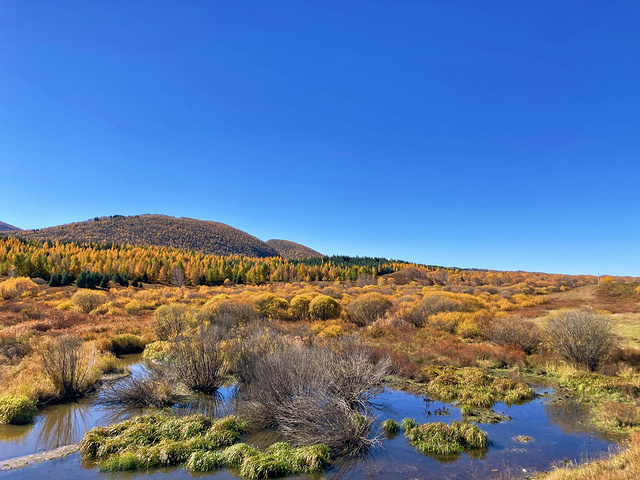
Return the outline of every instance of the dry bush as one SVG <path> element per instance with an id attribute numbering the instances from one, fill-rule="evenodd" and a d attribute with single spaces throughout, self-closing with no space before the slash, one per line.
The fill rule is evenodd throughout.
<path id="1" fill-rule="evenodd" d="M 214 326 L 206 328 L 202 326 L 189 335 L 181 335 L 176 339 L 172 349 L 172 359 L 171 366 L 177 379 L 188 387 L 196 391 L 208 394 L 215 392 L 222 384 L 224 377 L 224 358 L 220 342 L 223 332 Z"/>
<path id="2" fill-rule="evenodd" d="M 485 307 L 484 302 L 479 298 L 469 294 L 448 292 L 444 291 L 432 292 L 427 291 L 422 301 L 422 306 L 424 313 L 427 317 L 443 312 L 472 312 Z"/>
<path id="3" fill-rule="evenodd" d="M 551 345 L 556 352 L 567 360 L 577 365 L 582 365 L 593 372 L 608 354 L 614 345 L 613 328 L 613 323 L 610 317 L 589 309 L 573 309 L 560 311 L 550 316 L 547 327 L 547 331 Z"/>
<path id="4" fill-rule="evenodd" d="M 159 340 L 164 341 L 172 340 L 186 329 L 192 322 L 191 313 L 188 306 L 175 303 L 160 306 L 155 312 L 154 332 Z"/>
<path id="5" fill-rule="evenodd" d="M 31 353 L 31 346 L 24 341 L 21 341 L 17 338 L 13 336 L 4 336 L 0 336 L 0 358 L 10 364 L 18 363 L 24 357 Z"/>
<path id="6" fill-rule="evenodd" d="M 463 306 L 462 302 L 454 298 L 440 294 L 429 294 L 422 300 L 422 306 L 424 313 L 427 317 L 443 312 L 453 312 L 462 311 Z"/>
<path id="7" fill-rule="evenodd" d="M 305 443 L 324 443 L 334 451 L 353 452 L 370 445 L 367 435 L 372 420 L 364 415 L 367 402 L 381 387 L 382 380 L 391 367 L 389 357 L 376 361 L 371 359 L 366 350 L 356 346 L 346 348 L 337 353 L 327 348 L 312 347 L 300 348 L 280 348 L 272 353 L 254 359 L 242 376 L 245 382 L 241 388 L 241 403 L 239 407 L 254 425 L 274 428 L 294 442 Z"/>
<path id="8" fill-rule="evenodd" d="M 504 346 L 511 345 L 519 347 L 527 354 L 531 354 L 535 348 L 537 348 L 543 338 L 539 328 L 534 322 L 518 316 L 511 316 L 495 319 L 491 324 L 487 330 L 486 335 L 489 340 L 496 344 Z"/>
<path id="9" fill-rule="evenodd" d="M 81 289 L 75 292 L 71 298 L 71 302 L 75 305 L 78 310 L 84 313 L 88 313 L 104 304 L 108 301 L 108 297 L 104 292 L 85 289 Z"/>
<path id="10" fill-rule="evenodd" d="M 358 326 L 367 326 L 383 316 L 392 307 L 392 302 L 384 296 L 378 293 L 371 292 L 360 296 L 351 301 L 347 306 L 345 310 L 350 321 Z"/>
<path id="11" fill-rule="evenodd" d="M 93 387 L 96 379 L 94 368 L 97 357 L 95 346 L 84 342 L 76 336 L 68 335 L 49 340 L 45 345 L 41 355 L 43 368 L 53 385 L 58 398 L 71 398 L 81 396 Z"/>
<path id="12" fill-rule="evenodd" d="M 16 278 L 10 278 L 0 283 L 0 298 L 7 300 L 8 299 L 19 297 L 26 293 L 36 291 L 38 288 L 37 284 L 27 277 L 20 277 Z"/>
<path id="13" fill-rule="evenodd" d="M 215 322 L 221 324 L 228 324 L 232 325 L 241 324 L 248 324 L 256 322 L 259 318 L 259 314 L 251 305 L 233 300 L 228 300 L 222 299 L 216 303 L 214 307 L 215 317 Z"/>
<path id="14" fill-rule="evenodd" d="M 138 407 L 165 407 L 173 405 L 177 402 L 178 398 L 170 378 L 163 369 L 155 368 L 153 364 L 148 363 L 145 374 L 138 376 L 130 376 L 123 380 L 112 385 L 112 387 L 104 392 L 101 398 L 102 402 L 117 405 L 123 405 Z"/>
<path id="15" fill-rule="evenodd" d="M 311 300 L 308 307 L 310 317 L 316 320 L 326 320 L 339 317 L 341 310 L 341 306 L 336 300 L 329 296 L 325 295 L 318 295 Z"/>

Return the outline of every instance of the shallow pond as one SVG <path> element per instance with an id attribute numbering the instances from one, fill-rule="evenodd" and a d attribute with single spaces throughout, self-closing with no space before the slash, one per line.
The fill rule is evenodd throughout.
<path id="1" fill-rule="evenodd" d="M 368 457 L 350 461 L 340 460 L 323 475 L 302 477 L 358 480 L 376 478 L 444 479 L 492 478 L 507 470 L 516 477 L 525 477 L 536 471 L 549 469 L 553 463 L 566 461 L 580 461 L 598 456 L 610 450 L 612 443 L 601 434 L 586 426 L 583 412 L 574 404 L 550 404 L 546 398 L 542 397 L 523 405 L 513 406 L 498 403 L 493 409 L 512 419 L 498 424 L 480 424 L 481 428 L 488 433 L 491 445 L 487 450 L 452 457 L 435 459 L 421 454 L 408 444 L 402 433 L 391 439 L 381 438 L 380 444 L 372 450 Z M 0 428 L 0 460 L 31 454 L 78 442 L 86 431 L 96 426 L 120 421 L 140 412 L 100 404 L 98 394 L 77 403 L 47 407 L 38 416 L 34 425 L 23 427 L 5 426 Z M 39 478 L 60 479 L 86 478 L 105 479 L 160 478 L 174 480 L 193 477 L 183 469 L 160 470 L 134 473 L 101 473 L 91 464 L 82 464 L 78 453 L 68 457 L 27 467 L 20 470 L 0 472 L 0 476 L 15 479 Z M 407 417 L 415 418 L 419 423 L 441 421 L 449 423 L 461 418 L 460 411 L 455 407 L 401 391 L 386 390 L 374 399 L 374 412 L 378 417 L 373 431 L 378 431 L 379 423 L 388 418 L 399 421 Z M 233 403 L 230 389 L 223 389 L 219 401 L 173 407 L 179 413 L 212 412 L 220 416 L 230 413 Z M 272 434 L 259 434 L 247 437 L 246 442 L 262 447 L 276 440 Z M 238 478 L 223 470 L 209 476 L 219 479 Z M 514 439 L 518 436 L 532 437 L 530 443 L 521 443 Z M 140 374 L 140 364 L 133 364 L 133 375 Z M 129 357 L 129 361 L 134 362 L 140 357 Z"/>

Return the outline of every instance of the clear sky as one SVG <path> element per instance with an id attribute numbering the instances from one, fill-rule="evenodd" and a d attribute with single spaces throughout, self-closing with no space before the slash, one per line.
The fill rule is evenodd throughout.
<path id="1" fill-rule="evenodd" d="M 375 255 L 439 265 L 575 273 L 640 274 L 640 1 L 360 1 L 106 1 L 50 2 L 0 0 L 0 220 L 24 228 L 37 228 L 113 214 L 159 213 L 225 222 L 263 239 L 286 238 L 328 254 Z"/>

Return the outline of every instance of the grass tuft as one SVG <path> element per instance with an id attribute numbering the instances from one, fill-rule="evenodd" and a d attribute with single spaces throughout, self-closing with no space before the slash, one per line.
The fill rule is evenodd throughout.
<path id="1" fill-rule="evenodd" d="M 423 454 L 428 455 L 456 455 L 468 450 L 481 449 L 487 448 L 488 444 L 488 439 L 487 434 L 474 424 L 463 422 L 454 422 L 450 425 L 441 422 L 418 425 L 415 420 L 405 419 L 402 425 L 406 425 L 405 430 L 405 435 L 408 439 L 410 444 Z"/>

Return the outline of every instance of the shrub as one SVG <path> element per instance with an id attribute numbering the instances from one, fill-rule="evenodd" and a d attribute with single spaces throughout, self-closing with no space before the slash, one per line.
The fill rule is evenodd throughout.
<path id="1" fill-rule="evenodd" d="M 184 331 L 191 322 L 191 317 L 189 309 L 186 305 L 174 303 L 160 306 L 155 312 L 155 317 L 154 330 L 156 335 L 159 340 L 164 341 L 173 340 L 179 334 Z"/>
<path id="2" fill-rule="evenodd" d="M 460 313 L 461 317 L 455 328 L 455 333 L 464 338 L 468 338 L 479 337 L 483 335 L 493 315 L 492 313 L 486 310 L 482 310 L 480 311 L 465 313 Z"/>
<path id="3" fill-rule="evenodd" d="M 405 428 L 405 435 L 412 446 L 425 455 L 455 455 L 467 450 L 478 449 L 485 449 L 488 445 L 488 439 L 487 434 L 474 424 L 463 422 L 454 422 L 450 425 L 440 422 L 435 423 L 428 423 L 420 425 L 416 425 L 409 429 Z M 415 421 L 411 423 L 408 422 L 407 425 L 415 424 Z"/>
<path id="4" fill-rule="evenodd" d="M 223 357 L 217 334 L 218 330 L 213 327 L 208 328 L 200 327 L 197 332 L 190 335 L 183 335 L 177 338 L 173 348 L 171 365 L 179 381 L 195 391 L 210 394 L 216 391 L 221 385 L 224 378 Z"/>
<path id="5" fill-rule="evenodd" d="M 59 398 L 65 398 L 81 396 L 91 388 L 95 381 L 93 368 L 96 361 L 96 354 L 95 347 L 91 344 L 84 344 L 78 337 L 69 335 L 49 340 L 49 341 L 41 355 L 44 369 L 54 387 Z"/>
<path id="6" fill-rule="evenodd" d="M 216 324 L 224 327 L 229 328 L 242 324 L 247 324 L 255 322 L 259 319 L 259 315 L 255 308 L 251 305 L 232 300 L 221 299 L 212 306 L 207 306 L 207 308 L 212 310 L 214 321 Z"/>
<path id="7" fill-rule="evenodd" d="M 257 426 L 271 427 L 283 434 L 285 438 L 300 444 L 322 443 L 334 451 L 354 453 L 367 447 L 372 442 L 367 437 L 371 419 L 360 415 L 369 398 L 382 387 L 382 380 L 388 371 L 390 362 L 388 356 L 378 361 L 372 360 L 362 348 L 348 348 L 336 353 L 327 348 L 309 347 L 295 349 L 282 345 L 272 353 L 266 353 L 246 364 L 241 376 L 245 383 L 241 389 L 242 395 L 239 409 Z"/>
<path id="8" fill-rule="evenodd" d="M 443 312 L 450 312 L 461 311 L 463 307 L 462 302 L 450 297 L 437 294 L 429 294 L 422 300 L 422 307 L 426 316 L 428 317 Z"/>
<path id="9" fill-rule="evenodd" d="M 84 313 L 90 313 L 91 311 L 104 304 L 108 301 L 108 297 L 104 292 L 81 289 L 74 293 L 70 301 L 75 305 L 77 309 Z"/>
<path id="10" fill-rule="evenodd" d="M 499 345 L 506 346 L 516 346 L 523 350 L 526 354 L 531 354 L 541 341 L 541 333 L 539 327 L 534 323 L 521 317 L 511 316 L 494 320 L 487 330 L 486 335 L 489 340 Z"/>
<path id="11" fill-rule="evenodd" d="M 326 295 L 318 295 L 309 301 L 309 314 L 313 319 L 320 320 L 326 320 L 339 317 L 341 310 L 341 306 L 335 299 Z"/>
<path id="12" fill-rule="evenodd" d="M 299 320 L 306 319 L 310 317 L 310 304 L 313 299 L 316 295 L 307 293 L 297 295 L 291 300 L 290 305 L 292 315 L 295 319 Z"/>
<path id="13" fill-rule="evenodd" d="M 0 424 L 9 424 L 18 425 L 31 423 L 37 411 L 36 405 L 34 401 L 24 396 L 19 396 L 5 395 L 0 397 Z"/>
<path id="14" fill-rule="evenodd" d="M 164 362 L 169 362 L 172 358 L 172 342 L 162 341 L 155 341 L 157 342 L 152 342 L 146 345 L 143 352 L 143 358 L 150 360 L 156 360 Z"/>
<path id="15" fill-rule="evenodd" d="M 118 405 L 125 405 L 137 407 L 154 407 L 158 408 L 172 406 L 177 402 L 178 398 L 168 378 L 159 370 L 151 368 L 146 374 L 139 376 L 130 376 L 123 380 L 112 385 L 110 389 L 103 394 L 102 401 Z"/>
<path id="16" fill-rule="evenodd" d="M 21 296 L 26 293 L 36 291 L 38 287 L 30 278 L 24 277 L 20 277 L 16 278 L 10 278 L 0 283 L 0 298 L 5 299 L 5 300 Z"/>
<path id="17" fill-rule="evenodd" d="M 141 303 L 138 300 L 134 299 L 125 304 L 125 308 L 126 312 L 131 315 L 138 315 L 142 309 L 143 307 Z"/>
<path id="18" fill-rule="evenodd" d="M 285 300 L 270 293 L 265 293 L 255 298 L 254 302 L 259 313 L 263 317 L 271 319 L 281 319 L 286 317 L 289 307 L 289 303 Z"/>
<path id="19" fill-rule="evenodd" d="M 346 310 L 349 320 L 359 326 L 367 326 L 383 316 L 392 307 L 392 302 L 384 296 L 378 293 L 370 292 L 356 298 L 347 305 Z"/>
<path id="20" fill-rule="evenodd" d="M 547 329 L 551 345 L 558 354 L 567 360 L 577 365 L 582 365 L 593 372 L 609 353 L 614 345 L 614 338 L 612 333 L 613 325 L 612 320 L 608 316 L 589 309 L 574 309 L 560 311 L 549 318 Z"/>

